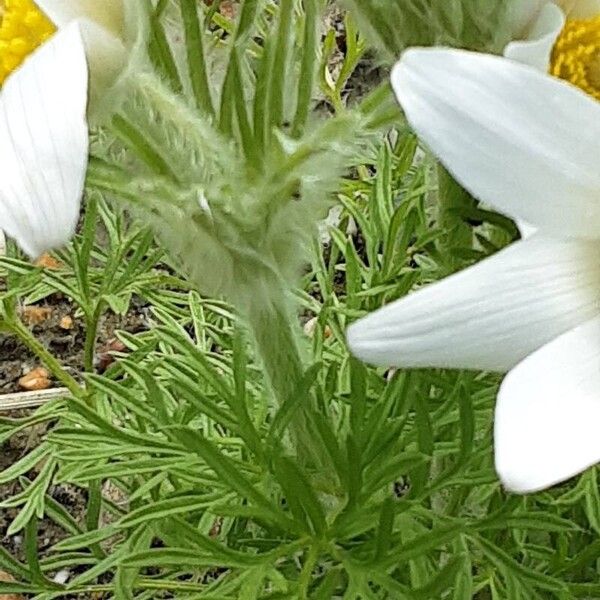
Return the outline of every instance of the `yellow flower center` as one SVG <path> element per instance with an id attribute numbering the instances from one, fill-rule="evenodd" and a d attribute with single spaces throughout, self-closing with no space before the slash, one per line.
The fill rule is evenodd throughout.
<path id="1" fill-rule="evenodd" d="M 551 57 L 550 73 L 575 85 L 596 99 L 600 100 L 600 16 L 587 19 L 574 19 L 568 20 L 556 42 Z"/>
<path id="2" fill-rule="evenodd" d="M 25 59 L 31 53 L 56 31 L 55 26 L 39 9 L 32 0 L 0 0 L 0 85 Z"/>

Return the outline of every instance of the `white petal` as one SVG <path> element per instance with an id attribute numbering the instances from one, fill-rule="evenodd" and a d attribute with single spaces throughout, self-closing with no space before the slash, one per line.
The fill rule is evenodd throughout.
<path id="1" fill-rule="evenodd" d="M 565 23 L 565 15 L 559 7 L 552 3 L 547 3 L 540 11 L 537 18 L 528 32 L 526 39 L 509 43 L 504 50 L 504 56 L 535 68 L 544 73 L 549 72 L 551 51 Z"/>
<path id="2" fill-rule="evenodd" d="M 547 0 L 520 0 L 517 2 L 512 2 L 508 9 L 508 22 L 509 30 L 513 39 L 518 39 L 526 36 L 529 28 L 534 21 Z"/>
<path id="3" fill-rule="evenodd" d="M 536 233 L 537 229 L 526 222 L 522 220 L 517 220 L 516 224 L 517 224 L 518 228 L 523 239 L 530 237 L 535 233 Z"/>
<path id="4" fill-rule="evenodd" d="M 571 85 L 504 58 L 457 50 L 435 49 L 409 49 L 393 70 L 392 83 L 411 125 L 461 183 L 477 197 L 511 216 L 563 236 L 600 237 L 600 172 L 597 162 L 600 151 L 600 104 Z"/>
<path id="5" fill-rule="evenodd" d="M 600 313 L 600 243 L 545 239 L 538 234 L 526 240 L 516 243 L 487 260 L 399 300 L 355 323 L 348 329 L 348 341 L 353 354 L 367 362 L 384 366 L 465 368 L 499 371 L 507 371 L 533 351 L 562 333 Z"/>
<path id="6" fill-rule="evenodd" d="M 600 318 L 595 318 L 551 342 L 526 359 L 509 373 L 500 390 L 495 419 L 495 442 L 496 468 L 505 486 L 512 491 L 523 493 L 540 490 L 567 479 L 600 461 Z"/>
<path id="7" fill-rule="evenodd" d="M 95 22 L 87 19 L 81 19 L 73 22 L 78 23 L 85 45 L 90 77 L 90 111 L 94 112 L 97 104 L 101 101 L 105 93 L 110 92 L 111 88 L 123 70 L 127 60 L 127 52 L 123 41 Z"/>
<path id="8" fill-rule="evenodd" d="M 88 19 L 107 29 L 117 36 L 122 38 L 124 17 L 124 0 L 35 0 L 40 9 L 60 28 L 77 19 Z"/>
<path id="9" fill-rule="evenodd" d="M 95 115 L 105 93 L 109 91 L 123 70 L 127 60 L 127 53 L 124 42 L 125 30 L 125 7 L 122 0 L 37 0 L 37 3 L 44 13 L 60 28 L 72 23 L 78 23 L 85 44 L 90 76 L 90 99 L 89 106 L 91 114 Z"/>
<path id="10" fill-rule="evenodd" d="M 600 12 L 600 0 L 558 0 L 558 3 L 564 7 L 568 12 L 570 18 L 577 18 L 582 19 L 596 17 Z"/>
<path id="11" fill-rule="evenodd" d="M 0 182 L 0 225 L 32 258 L 66 242 L 73 233 L 78 217 L 88 157 L 88 132 L 85 118 L 87 98 L 88 76 L 83 43 L 78 26 L 72 25 L 60 31 L 33 53 L 17 71 L 7 79 L 0 94 L 0 163 L 3 167 Z"/>

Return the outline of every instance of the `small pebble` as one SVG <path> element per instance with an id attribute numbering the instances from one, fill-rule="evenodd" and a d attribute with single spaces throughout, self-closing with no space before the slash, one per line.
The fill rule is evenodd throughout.
<path id="1" fill-rule="evenodd" d="M 39 267 L 45 268 L 51 270 L 56 270 L 62 267 L 62 263 L 55 258 L 50 255 L 46 253 L 37 259 L 34 264 Z"/>
<path id="2" fill-rule="evenodd" d="M 71 316 L 67 315 L 66 315 L 61 318 L 61 319 L 59 323 L 59 327 L 64 330 L 71 330 L 73 327 L 73 320 Z"/>
<path id="3" fill-rule="evenodd" d="M 53 581 L 58 584 L 64 584 L 67 582 L 71 575 L 70 570 L 66 569 L 61 569 L 63 570 L 58 571 L 53 578 Z"/>
<path id="4" fill-rule="evenodd" d="M 47 389 L 49 388 L 51 384 L 49 372 L 44 367 L 38 367 L 33 369 L 19 379 L 18 383 L 21 388 L 27 391 L 35 391 Z"/>
<path id="5" fill-rule="evenodd" d="M 21 315 L 24 322 L 29 325 L 36 325 L 41 323 L 45 321 L 50 317 L 52 313 L 52 309 L 48 307 L 30 306 L 25 306 L 21 311 Z"/>
<path id="6" fill-rule="evenodd" d="M 110 365 L 114 363 L 116 359 L 112 353 L 117 352 L 126 352 L 127 348 L 120 340 L 113 338 L 107 342 L 104 346 L 100 348 L 94 360 L 94 364 L 97 372 L 104 373 Z"/>
<path id="7" fill-rule="evenodd" d="M 305 323 L 303 330 L 306 335 L 311 338 L 314 336 L 318 322 L 318 317 L 314 317 Z M 324 338 L 326 339 L 330 338 L 332 334 L 332 330 L 329 326 L 325 326 L 324 333 Z"/>

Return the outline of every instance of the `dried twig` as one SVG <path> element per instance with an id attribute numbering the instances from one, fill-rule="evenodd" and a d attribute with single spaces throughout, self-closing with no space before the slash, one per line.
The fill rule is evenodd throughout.
<path id="1" fill-rule="evenodd" d="M 50 400 L 63 396 L 69 395 L 69 390 L 63 387 L 38 391 L 20 392 L 0 395 L 0 411 L 6 411 L 18 409 L 36 407 L 41 405 Z"/>

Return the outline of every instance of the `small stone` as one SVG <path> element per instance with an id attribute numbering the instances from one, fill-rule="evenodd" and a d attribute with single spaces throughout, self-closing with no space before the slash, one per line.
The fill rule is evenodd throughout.
<path id="1" fill-rule="evenodd" d="M 218 537 L 221 531 L 223 521 L 221 518 L 217 518 L 213 523 L 213 525 L 212 525 L 209 533 L 209 537 L 213 538 L 213 539 Z"/>
<path id="2" fill-rule="evenodd" d="M 99 373 L 104 373 L 110 365 L 114 363 L 116 359 L 113 353 L 116 352 L 127 352 L 127 347 L 120 340 L 113 338 L 106 343 L 103 347 L 99 349 L 94 362 L 96 369 Z"/>
<path id="3" fill-rule="evenodd" d="M 221 0 L 219 7 L 219 12 L 225 17 L 231 20 L 235 19 L 237 11 L 236 3 L 232 0 Z M 209 6 L 213 6 L 214 0 L 204 0 L 204 3 Z"/>
<path id="4" fill-rule="evenodd" d="M 72 317 L 68 315 L 64 315 L 61 319 L 59 323 L 59 327 L 64 330 L 69 330 L 73 329 L 74 323 Z"/>
<path id="5" fill-rule="evenodd" d="M 230 0 L 223 0 L 219 6 L 219 10 L 222 15 L 232 21 L 236 19 L 237 8 L 234 3 Z"/>
<path id="6" fill-rule="evenodd" d="M 35 391 L 47 389 L 51 386 L 50 376 L 48 371 L 42 367 L 37 367 L 32 370 L 20 378 L 18 381 L 19 386 L 26 391 Z"/>
<path id="7" fill-rule="evenodd" d="M 45 268 L 51 270 L 55 270 L 59 269 L 63 266 L 62 263 L 55 258 L 50 255 L 45 253 L 36 260 L 34 264 L 39 267 Z"/>
<path id="8" fill-rule="evenodd" d="M 50 317 L 52 313 L 52 309 L 48 307 L 30 306 L 25 306 L 21 311 L 21 315 L 24 322 L 29 325 L 36 325 L 41 323 L 45 321 Z"/>
<path id="9" fill-rule="evenodd" d="M 68 581 L 71 575 L 71 573 L 69 569 L 63 569 L 59 571 L 58 571 L 53 578 L 53 580 L 55 583 L 63 585 L 64 584 Z"/>
<path id="10" fill-rule="evenodd" d="M 108 351 L 115 352 L 124 352 L 128 349 L 127 348 L 125 344 L 119 340 L 115 338 L 113 338 L 108 342 L 106 347 Z"/>
<path id="11" fill-rule="evenodd" d="M 309 337 L 313 337 L 315 332 L 318 320 L 317 316 L 312 318 L 310 319 L 304 324 L 303 330 L 305 334 Z"/>
<path id="12" fill-rule="evenodd" d="M 314 317 L 305 323 L 304 328 L 304 332 L 308 337 L 312 338 L 314 336 L 318 322 L 318 317 Z M 329 339 L 332 335 L 332 330 L 327 324 L 324 329 L 324 338 Z"/>

